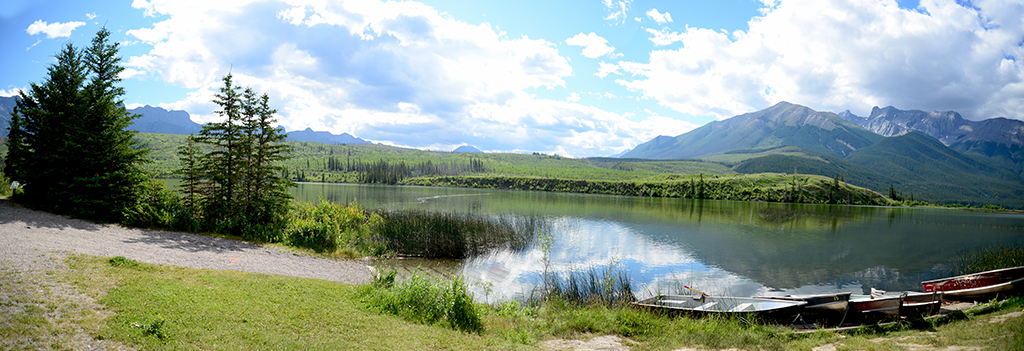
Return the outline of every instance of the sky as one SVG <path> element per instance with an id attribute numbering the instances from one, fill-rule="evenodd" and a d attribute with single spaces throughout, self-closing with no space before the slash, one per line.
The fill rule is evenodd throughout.
<path id="1" fill-rule="evenodd" d="M 43 80 L 59 49 L 68 43 L 84 48 L 104 25 L 121 45 L 126 106 L 150 105 L 189 112 L 198 124 L 220 119 L 211 98 L 230 72 L 237 83 L 269 95 L 280 124 L 290 131 L 311 128 L 397 146 L 444 151 L 468 144 L 489 152 L 547 153 L 573 157 L 608 156 L 626 151 L 659 135 L 677 136 L 707 123 L 762 109 L 784 100 L 819 110 L 869 116 L 872 106 L 944 111 L 954 110 L 970 121 L 998 117 L 1024 119 L 1024 0 L 947 1 L 839 0 L 795 0 L 643 1 L 639 0 L 503 1 L 358 1 L 336 0 L 235 1 L 183 0 L 87 1 L 7 0 L 0 10 L 0 96 L 8 96 Z"/>

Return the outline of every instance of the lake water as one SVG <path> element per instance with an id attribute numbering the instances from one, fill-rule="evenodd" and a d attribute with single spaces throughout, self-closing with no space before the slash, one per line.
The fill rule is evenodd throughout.
<path id="1" fill-rule="evenodd" d="M 357 200 L 365 208 L 413 208 L 500 215 L 541 216 L 549 220 L 553 242 L 549 255 L 551 269 L 563 270 L 614 265 L 628 271 L 639 294 L 672 293 L 687 285 L 713 295 L 748 296 L 835 292 L 867 293 L 871 287 L 886 290 L 921 290 L 920 281 L 946 276 L 949 260 L 961 251 L 1001 244 L 1024 245 L 1024 215 L 951 210 L 769 203 L 629 197 L 472 189 L 303 183 L 291 191 L 298 200 L 316 202 L 320 198 L 343 205 Z M 466 260 L 429 262 L 463 274 L 478 300 L 492 301 L 519 298 L 530 291 L 544 269 L 544 253 L 538 246 L 522 252 L 498 251 Z M 409 261 L 418 266 L 426 262 Z"/>

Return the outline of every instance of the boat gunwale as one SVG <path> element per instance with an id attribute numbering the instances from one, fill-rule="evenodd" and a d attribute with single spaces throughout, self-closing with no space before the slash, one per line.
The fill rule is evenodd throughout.
<path id="1" fill-rule="evenodd" d="M 952 280 L 974 276 L 986 275 L 988 274 L 1006 272 L 1004 271 L 1024 270 L 1024 266 L 1019 266 L 1015 267 L 1011 267 L 973 273 L 944 278 L 940 278 L 926 281 L 922 281 L 921 284 L 930 284 L 950 280 Z"/>
<path id="2" fill-rule="evenodd" d="M 1009 285 L 1011 288 L 1018 283 L 1024 283 L 1024 277 L 1014 280 L 996 284 L 973 288 L 956 290 L 941 291 L 943 295 L 948 295 L 954 298 L 961 297 L 966 297 L 983 296 L 989 294 L 997 293 L 1010 289 L 1000 289 Z M 986 291 L 988 290 L 995 290 L 993 291 Z"/>
<path id="3" fill-rule="evenodd" d="M 753 297 L 714 296 L 707 296 L 707 297 L 719 299 L 732 299 L 755 300 L 764 302 L 783 303 L 783 306 L 766 309 L 759 309 L 751 311 L 734 311 L 712 310 L 700 310 L 693 308 L 662 305 L 647 302 L 650 301 L 657 302 L 660 298 L 667 297 L 683 297 L 693 299 L 697 295 L 659 295 L 639 300 L 630 304 L 639 306 L 659 308 L 682 311 L 700 313 L 769 313 L 792 308 L 807 306 L 807 302 L 803 301 L 797 301 L 781 300 Z"/>

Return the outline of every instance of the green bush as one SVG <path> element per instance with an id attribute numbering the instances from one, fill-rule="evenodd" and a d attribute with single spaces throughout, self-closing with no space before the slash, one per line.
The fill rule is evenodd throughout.
<path id="1" fill-rule="evenodd" d="M 463 279 L 459 276 L 447 281 L 433 280 L 418 273 L 401 282 L 395 282 L 395 273 L 391 271 L 380 276 L 374 284 L 365 286 L 362 290 L 364 299 L 370 308 L 382 313 L 392 314 L 414 322 L 426 324 L 443 323 L 454 329 L 470 332 L 482 333 L 483 325 L 478 307 L 474 304 Z"/>
<path id="2" fill-rule="evenodd" d="M 385 247 L 382 241 L 376 239 L 373 234 L 373 228 L 379 225 L 381 218 L 374 214 L 368 214 L 356 203 L 344 206 L 321 200 L 320 204 L 298 203 L 292 210 L 286 226 L 284 236 L 291 245 L 308 248 L 321 252 L 334 252 L 340 249 L 348 249 L 358 254 L 371 255 L 381 255 L 384 251 Z"/>
<path id="3" fill-rule="evenodd" d="M 121 223 L 129 226 L 147 228 L 169 228 L 174 220 L 179 207 L 181 207 L 180 199 L 176 193 L 167 189 L 162 181 L 150 180 L 144 184 L 138 196 L 138 201 L 132 206 L 123 210 L 123 217 Z"/>

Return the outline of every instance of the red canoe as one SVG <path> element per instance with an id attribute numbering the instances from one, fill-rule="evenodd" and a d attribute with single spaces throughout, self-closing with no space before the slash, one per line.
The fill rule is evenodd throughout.
<path id="1" fill-rule="evenodd" d="M 1024 289 L 1024 266 L 1008 268 L 927 281 L 921 282 L 925 292 L 943 292 L 943 296 L 948 299 L 963 300 L 969 300 L 989 298 L 997 294 L 1006 294 Z"/>

